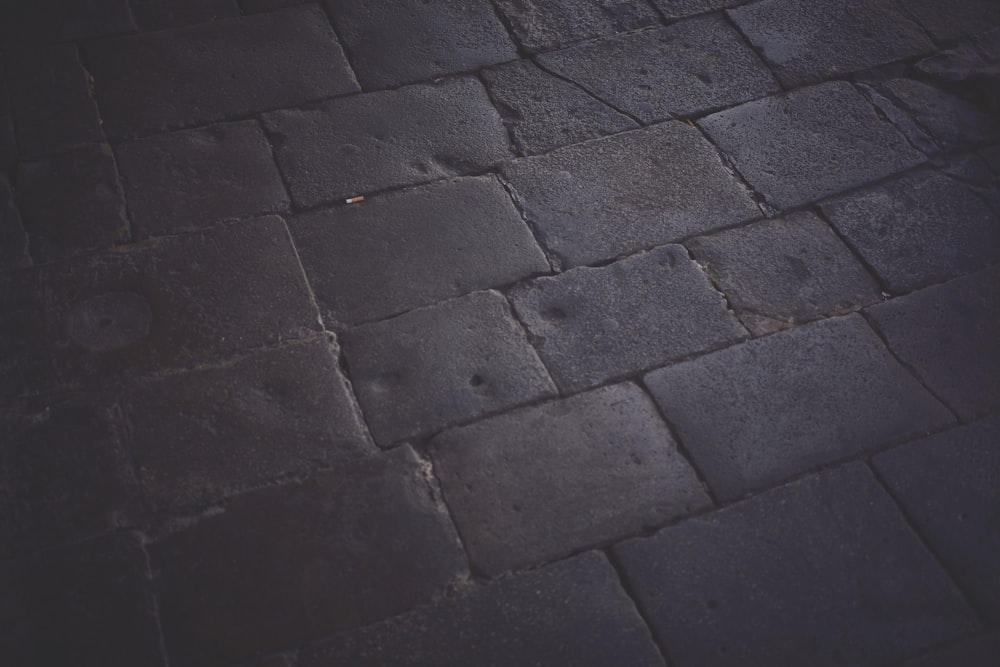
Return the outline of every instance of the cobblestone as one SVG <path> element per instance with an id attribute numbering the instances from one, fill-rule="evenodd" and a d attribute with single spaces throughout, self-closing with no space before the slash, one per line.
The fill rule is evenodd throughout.
<path id="1" fill-rule="evenodd" d="M 497 7 L 510 23 L 519 42 L 529 52 L 546 51 L 586 39 L 618 33 L 657 24 L 658 18 L 652 8 L 642 0 L 584 0 L 578 3 L 571 0 L 496 0 Z"/>
<path id="2" fill-rule="evenodd" d="M 926 128 L 944 150 L 953 150 L 972 145 L 985 143 L 1000 138 L 1000 122 L 994 116 L 979 109 L 969 102 L 927 84 L 909 79 L 894 79 L 887 82 L 883 86 L 922 127 Z"/>

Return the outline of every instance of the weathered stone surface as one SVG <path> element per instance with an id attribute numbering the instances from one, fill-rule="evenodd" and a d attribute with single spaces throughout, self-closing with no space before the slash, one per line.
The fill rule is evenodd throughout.
<path id="1" fill-rule="evenodd" d="M 76 0 L 69 2 L 62 0 L 34 0 L 30 2 L 6 2 L 0 8 L 0 39 L 9 44 L 20 43 L 63 42 L 133 31 L 135 27 L 131 14 L 128 0 Z"/>
<path id="2" fill-rule="evenodd" d="M 723 499 L 731 499 L 815 467 L 903 437 L 915 435 L 953 420 L 949 412 L 897 363 L 858 314 L 810 324 L 650 373 L 644 379 L 712 489 Z"/>
<path id="3" fill-rule="evenodd" d="M 762 334 L 825 315 L 853 309 L 878 301 L 881 295 L 878 285 L 825 223 L 809 212 L 801 212 L 777 219 L 765 220 L 740 228 L 690 240 L 687 244 L 696 260 L 704 267 L 742 319 L 756 333 Z"/>
<path id="4" fill-rule="evenodd" d="M 582 0 L 497 0 L 497 6 L 511 25 L 520 45 L 529 52 L 550 50 L 581 40 L 623 32 L 659 23 L 656 13 L 642 0 Z"/>
<path id="5" fill-rule="evenodd" d="M 0 176 L 5 176 L 11 171 L 17 160 L 17 148 L 10 101 L 4 74 L 5 64 L 0 56 Z"/>
<path id="6" fill-rule="evenodd" d="M 283 8 L 306 3 L 311 0 L 241 0 L 242 10 L 247 14 L 271 11 Z"/>
<path id="7" fill-rule="evenodd" d="M 367 192 L 399 186 L 417 184 L 485 169 L 510 156 L 509 140 L 501 120 L 480 83 L 471 77 L 449 78 L 432 85 L 420 85 L 334 100 L 305 109 L 280 111 L 264 115 L 265 126 L 274 138 L 278 160 L 289 184 L 294 201 L 301 206 L 310 207 Z"/>
<path id="8" fill-rule="evenodd" d="M 22 157 L 33 157 L 54 152 L 67 145 L 93 141 L 101 141 L 103 137 L 97 107 L 91 91 L 88 76 L 79 59 L 78 49 L 74 43 L 43 48 L 9 52 L 6 61 L 7 78 L 16 122 L 19 152 Z"/>
<path id="9" fill-rule="evenodd" d="M 416 310 L 392 319 L 361 326 L 346 332 L 342 338 L 353 384 L 376 442 L 385 446 L 404 438 L 430 434 L 445 427 L 553 394 L 554 388 L 545 369 L 511 315 L 504 299 L 494 292 L 478 292 L 461 298 Z"/>
<path id="10" fill-rule="evenodd" d="M 1000 654 L 1000 630 L 993 629 L 970 639 L 963 640 L 955 644 L 950 644 L 929 654 L 905 662 L 903 667 L 954 667 L 958 665 L 965 667 L 994 667 L 996 660 L 996 656 Z"/>
<path id="11" fill-rule="evenodd" d="M 894 127 L 879 118 L 866 100 L 849 83 L 837 81 L 794 91 L 785 95 L 754 101 L 707 117 L 699 122 L 724 152 L 733 157 L 736 166 L 751 185 L 780 209 L 800 205 L 919 164 L 923 158 Z"/>
<path id="12" fill-rule="evenodd" d="M 22 225 L 19 212 L 13 200 L 13 196 L 5 176 L 0 173 L 0 271 L 3 271 L 30 266 L 31 262 L 28 252 L 28 239 Z"/>
<path id="13" fill-rule="evenodd" d="M 742 4 L 744 0 L 652 0 L 653 4 L 657 6 L 667 19 L 671 19 L 703 13 Z"/>
<path id="14" fill-rule="evenodd" d="M 325 0 L 326 5 L 351 55 L 351 61 L 358 78 L 366 90 L 370 90 L 429 80 L 446 74 L 473 71 L 483 66 L 514 59 L 518 56 L 514 44 L 488 0 L 440 0 L 433 2 L 418 0 L 369 0 L 363 3 L 352 0 Z"/>
<path id="15" fill-rule="evenodd" d="M 512 667 L 530 664 L 539 667 L 562 667 L 566 665 L 662 667 L 663 663 L 631 601 L 621 589 L 616 574 L 601 555 L 590 553 L 487 586 L 473 588 L 454 600 L 444 601 L 356 631 L 346 632 L 304 651 L 300 658 L 300 667 L 374 667 L 389 664 L 399 667 L 470 665 L 478 667 Z"/>
<path id="16" fill-rule="evenodd" d="M 869 313 L 895 353 L 915 370 L 930 388 L 962 416 L 966 418 L 990 412 L 1000 406 L 1000 313 L 1000 294 L 996 289 L 1000 275 L 1000 269 L 993 268 L 872 307 Z"/>
<path id="17" fill-rule="evenodd" d="M 241 12 L 236 0 L 129 0 L 133 16 L 140 30 L 155 30 L 186 25 L 228 17 L 238 16 Z"/>
<path id="18" fill-rule="evenodd" d="M 799 86 L 932 51 L 933 45 L 921 28 L 904 14 L 893 0 L 762 0 L 729 11 L 729 15 L 772 65 L 782 82 L 790 86 Z"/>
<path id="19" fill-rule="evenodd" d="M 710 502 L 691 467 L 681 457 L 653 402 L 634 384 L 615 385 L 540 406 L 525 408 L 445 432 L 431 441 L 436 474 L 475 570 L 490 575 L 559 558 L 586 548 L 610 542 L 708 506 Z"/>
<path id="20" fill-rule="evenodd" d="M 212 125 L 208 128 L 163 134 L 126 142 L 118 147 L 118 162 L 128 197 L 130 214 L 141 235 L 173 233 L 227 219 L 288 211 L 289 201 L 266 139 L 256 121 Z"/>
<path id="21" fill-rule="evenodd" d="M 893 292 L 904 293 L 925 285 L 968 273 L 1000 258 L 1000 222 L 987 205 L 962 184 L 942 175 L 922 173 L 901 178 L 877 187 L 823 203 L 822 210 L 834 225 L 850 242 Z"/>
<path id="22" fill-rule="evenodd" d="M 937 40 L 949 40 L 984 31 L 994 26 L 1000 26 L 1000 6 L 991 0 L 956 0 L 945 5 L 933 0 L 907 0 L 903 4 L 908 12 Z"/>
<path id="23" fill-rule="evenodd" d="M 592 263 L 752 218 L 760 214 L 748 191 L 724 167 L 717 152 L 695 129 L 677 121 L 561 149 L 547 155 L 504 164 L 503 171 L 522 201 L 526 215 L 540 233 L 542 244 L 569 266 Z"/>
<path id="24" fill-rule="evenodd" d="M 725 301 L 680 246 L 666 246 L 598 268 L 577 268 L 557 276 L 538 279 L 512 290 L 511 299 L 521 320 L 525 323 L 542 358 L 562 391 L 574 391 L 612 379 L 619 378 L 703 351 L 735 342 L 747 335 L 727 307 Z"/>
<path id="25" fill-rule="evenodd" d="M 613 548 L 655 634 L 677 667 L 772 664 L 847 665 L 883 665 L 975 629 L 978 622 L 957 590 L 910 529 L 889 498 L 861 463 L 801 480 L 716 513 L 666 529 L 651 539 L 629 541 Z"/>
<path id="26" fill-rule="evenodd" d="M 327 323 L 353 323 L 392 316 L 413 308 L 477 290 L 510 284 L 528 275 L 549 271 L 549 266 L 505 189 L 493 176 L 455 180 L 388 195 L 357 205 L 299 216 L 290 222 L 292 234 Z"/>
<path id="27" fill-rule="evenodd" d="M 18 192 L 23 223 L 39 256 L 45 259 L 67 255 L 90 249 L 110 246 L 128 238 L 129 230 L 123 194 L 114 157 L 107 144 L 84 144 L 59 153 L 31 161 L 22 161 L 18 168 Z"/>
<path id="28" fill-rule="evenodd" d="M 115 137 L 143 135 L 153 131 L 219 120 L 228 116 L 290 106 L 359 89 L 325 14 L 316 7 L 301 7 L 278 12 L 228 19 L 184 28 L 92 42 L 85 48 L 107 132 Z"/>
<path id="29" fill-rule="evenodd" d="M 401 612 L 424 602 L 464 572 L 464 559 L 450 523 L 431 498 L 429 486 L 412 451 L 405 447 L 391 453 L 359 460 L 315 475 L 303 482 L 293 482 L 232 498 L 225 503 L 224 511 L 151 546 L 151 556 L 159 574 L 160 612 L 171 665 L 195 666 L 227 664 L 265 652 L 292 646 Z"/>
<path id="30" fill-rule="evenodd" d="M 875 457 L 873 463 L 890 490 L 901 503 L 916 527 L 971 598 L 995 622 L 1000 620 L 1000 533 L 997 529 L 996 518 L 1000 503 L 1000 417 L 994 417 L 931 436 Z"/>
<path id="31" fill-rule="evenodd" d="M 893 79 L 883 84 L 883 88 L 923 127 L 927 129 L 941 147 L 946 150 L 952 150 L 972 144 L 980 144 L 1000 138 L 1000 120 L 962 99 L 932 86 L 912 79 Z"/>
<path id="32" fill-rule="evenodd" d="M 481 73 L 506 125 L 510 128 L 521 152 L 525 154 L 541 153 L 558 147 L 639 127 L 636 122 L 598 100 L 581 88 L 541 70 L 531 60 L 521 60 L 485 70 Z"/>
<path id="33" fill-rule="evenodd" d="M 684 117 L 740 103 L 779 91 L 778 85 L 762 62 L 732 27 L 722 17 L 712 17 L 681 22 L 668 27 L 618 37 L 539 56 L 538 63 L 576 82 L 603 100 L 646 123 L 677 117 Z"/>

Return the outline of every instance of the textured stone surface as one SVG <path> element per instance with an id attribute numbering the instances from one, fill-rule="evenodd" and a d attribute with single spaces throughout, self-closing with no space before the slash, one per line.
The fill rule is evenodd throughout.
<path id="1" fill-rule="evenodd" d="M 17 160 L 17 148 L 10 101 L 4 74 L 4 60 L 0 56 L 0 176 L 4 176 L 10 173 Z"/>
<path id="2" fill-rule="evenodd" d="M 756 101 L 711 115 L 699 122 L 724 152 L 733 157 L 737 168 L 753 187 L 779 208 L 793 207 L 888 175 L 920 163 L 923 158 L 894 127 L 879 118 L 866 100 L 847 82 L 831 82 Z"/>
<path id="3" fill-rule="evenodd" d="M 917 122 L 931 134 L 943 149 L 952 150 L 972 144 L 979 144 L 1000 138 L 1000 120 L 963 99 L 922 82 L 909 79 L 894 79 L 885 83 L 883 87 Z"/>
<path id="4" fill-rule="evenodd" d="M 236 0 L 129 0 L 133 16 L 140 30 L 155 30 L 192 24 L 228 17 L 238 16 L 241 12 Z"/>
<path id="5" fill-rule="evenodd" d="M 351 329 L 342 336 L 352 381 L 376 442 L 387 445 L 404 438 L 430 434 L 445 427 L 543 397 L 555 391 L 549 376 L 513 318 L 504 299 L 494 292 L 478 292 L 464 297 L 407 313 L 395 318 Z"/>
<path id="6" fill-rule="evenodd" d="M 905 7 L 936 40 L 948 40 L 981 32 L 993 26 L 1000 26 L 1000 6 L 991 0 L 956 0 L 945 5 L 933 0 L 906 0 Z"/>
<path id="7" fill-rule="evenodd" d="M 674 122 L 558 150 L 547 155 L 504 164 L 503 173 L 514 187 L 529 220 L 537 227 L 543 245 L 569 266 L 592 263 L 759 216 L 759 210 L 744 187 L 725 169 L 718 154 L 695 128 Z"/>
<path id="8" fill-rule="evenodd" d="M 309 0 L 241 0 L 241 5 L 244 12 L 248 14 L 253 13 L 270 11 L 309 2 Z"/>
<path id="9" fill-rule="evenodd" d="M 488 0 L 440 0 L 433 2 L 418 0 L 369 0 L 363 3 L 352 0 L 324 0 L 351 56 L 351 61 L 358 78 L 366 90 L 371 90 L 430 80 L 446 74 L 473 71 L 483 66 L 514 59 L 518 56 L 515 47 Z"/>
<path id="10" fill-rule="evenodd" d="M 652 8 L 642 0 L 497 0 L 496 4 L 501 12 L 510 23 L 520 44 L 529 52 L 550 50 L 578 41 L 632 30 L 659 23 L 658 18 Z"/>
<path id="11" fill-rule="evenodd" d="M 376 190 L 424 182 L 486 169 L 510 155 L 509 140 L 501 120 L 480 83 L 471 77 L 447 78 L 434 85 L 420 85 L 334 100 L 302 110 L 279 111 L 264 116 L 264 124 L 274 137 L 278 161 L 288 181 L 293 199 L 301 206 L 309 207 Z"/>
<path id="12" fill-rule="evenodd" d="M 474 588 L 454 600 L 444 601 L 357 631 L 344 633 L 305 651 L 301 657 L 301 667 L 333 667 L 342 665 L 373 667 L 389 664 L 399 667 L 474 665 L 478 667 L 512 667 L 530 664 L 539 667 L 562 667 L 566 665 L 662 667 L 663 663 L 631 601 L 621 589 L 616 574 L 602 556 L 590 553 L 487 586 Z"/>
<path id="13" fill-rule="evenodd" d="M 520 319 L 525 323 L 542 358 L 562 391 L 574 391 L 660 365 L 702 351 L 737 341 L 747 334 L 727 309 L 725 301 L 680 246 L 671 245 L 625 259 L 601 268 L 577 268 L 554 277 L 541 278 L 514 289 L 511 298 Z"/>
<path id="14" fill-rule="evenodd" d="M 905 662 L 903 667 L 952 667 L 959 665 L 966 667 L 993 667 L 1000 652 L 1000 630 L 995 629 L 987 632 L 934 651 L 926 655 Z"/>
<path id="15" fill-rule="evenodd" d="M 283 212 L 289 208 L 288 197 L 274 162 L 270 147 L 259 126 L 254 120 L 216 125 L 203 129 L 169 133 L 126 142 L 118 147 L 118 161 L 128 198 L 130 216 L 140 233 L 145 235 L 173 233 L 231 218 L 248 217 L 255 214 Z"/>
<path id="16" fill-rule="evenodd" d="M 737 5 L 743 4 L 743 0 L 652 0 L 653 4 L 657 6 L 666 18 L 671 19 L 703 13 Z"/>
<path id="17" fill-rule="evenodd" d="M 8 43 L 40 43 L 69 41 L 133 31 L 135 27 L 131 14 L 128 0 L 76 0 L 69 2 L 62 0 L 34 0 L 30 2 L 9 2 L 0 7 L 0 39 Z"/>
<path id="18" fill-rule="evenodd" d="M 622 36 L 539 56 L 538 61 L 545 67 L 576 82 L 606 102 L 646 123 L 677 117 L 683 117 L 736 104 L 777 92 L 777 84 L 764 65 L 732 27 L 720 16 L 675 23 L 669 27 Z"/>
<path id="19" fill-rule="evenodd" d="M 914 535 L 890 499 L 861 464 L 852 465 L 805 479 L 715 513 L 666 529 L 651 539 L 630 541 L 613 549 L 640 604 L 673 665 L 703 667 L 768 664 L 851 665 L 883 665 L 975 629 L 978 621 L 946 575 Z"/>
<path id="20" fill-rule="evenodd" d="M 26 267 L 30 265 L 31 261 L 28 255 L 28 240 L 22 224 L 19 212 L 13 199 L 13 194 L 10 189 L 6 177 L 0 174 L 0 271 Z"/>
<path id="21" fill-rule="evenodd" d="M 402 612 L 425 601 L 464 572 L 464 562 L 457 539 L 445 515 L 435 505 L 413 452 L 407 448 L 317 473 L 309 479 L 238 496 L 226 502 L 223 513 L 211 517 L 150 547 L 159 574 L 160 612 L 171 664 L 195 666 L 227 664 L 264 652 L 290 646 Z"/>
<path id="22" fill-rule="evenodd" d="M 905 15 L 894 0 L 764 0 L 730 10 L 729 15 L 773 66 L 778 76 L 786 85 L 799 86 L 932 51 L 934 46 L 919 26 Z"/>
<path id="23" fill-rule="evenodd" d="M 91 42 L 86 51 L 106 129 L 113 136 L 136 136 L 158 130 L 219 120 L 227 116 L 295 105 L 326 97 L 355 91 L 359 88 L 324 13 L 316 7 L 303 7 L 277 12 L 218 21 L 179 29 Z"/>
<path id="24" fill-rule="evenodd" d="M 383 318 L 475 290 L 505 285 L 529 275 L 549 271 L 549 266 L 504 188 L 493 176 L 455 180 L 380 197 L 361 204 L 296 217 L 289 223 L 308 277 L 329 325 Z"/>
<path id="25" fill-rule="evenodd" d="M 895 353 L 914 369 L 929 386 L 963 417 L 984 414 L 1000 406 L 1000 317 L 1000 295 L 995 288 L 1000 277 L 1000 270 L 993 268 L 872 307 L 869 313 Z"/>
<path id="26" fill-rule="evenodd" d="M 859 314 L 817 322 L 650 373 L 644 379 L 712 489 L 723 499 L 734 498 L 828 462 L 950 422 L 950 413 L 895 361 Z"/>

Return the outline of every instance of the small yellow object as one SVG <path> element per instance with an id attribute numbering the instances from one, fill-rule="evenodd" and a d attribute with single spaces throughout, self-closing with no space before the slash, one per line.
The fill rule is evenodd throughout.
<path id="1" fill-rule="evenodd" d="M 356 196 L 346 199 L 345 202 L 347 204 L 351 204 L 363 202 L 366 198 L 363 196 Z"/>

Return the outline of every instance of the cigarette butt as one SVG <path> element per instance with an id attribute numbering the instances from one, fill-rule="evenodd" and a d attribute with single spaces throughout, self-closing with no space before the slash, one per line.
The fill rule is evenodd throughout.
<path id="1" fill-rule="evenodd" d="M 685 119 L 685 122 L 690 126 L 694 126 L 694 123 L 690 120 L 692 119 Z"/>
<path id="2" fill-rule="evenodd" d="M 356 196 L 346 199 L 345 202 L 347 204 L 351 204 L 363 202 L 366 198 L 363 196 Z"/>

